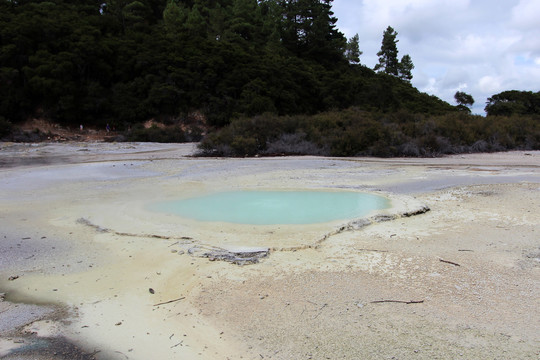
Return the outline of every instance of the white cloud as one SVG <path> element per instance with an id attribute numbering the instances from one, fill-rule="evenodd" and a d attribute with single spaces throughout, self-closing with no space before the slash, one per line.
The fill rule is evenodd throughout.
<path id="1" fill-rule="evenodd" d="M 518 29 L 525 30 L 538 30 L 538 26 L 539 22 L 538 19 L 540 12 L 540 1 L 536 0 L 520 0 L 516 6 L 512 8 L 511 15 L 511 20 L 510 24 Z"/>
<path id="2" fill-rule="evenodd" d="M 465 90 L 475 98 L 478 112 L 487 98 L 503 90 L 540 90 L 540 23 L 537 19 L 540 12 L 540 0 L 507 0 L 503 1 L 483 0 L 362 0 L 334 0 L 333 9 L 339 20 L 337 26 L 349 37 L 358 32 L 360 39 L 360 46 L 362 51 L 361 62 L 372 68 L 377 62 L 377 53 L 380 49 L 383 32 L 390 24 L 398 33 L 398 48 L 400 55 L 409 53 L 415 65 L 412 83 L 422 91 L 438 96 L 450 103 L 454 103 L 453 96 L 457 90 Z"/>
<path id="3" fill-rule="evenodd" d="M 479 87 L 482 92 L 487 93 L 497 93 L 501 91 L 501 81 L 497 77 L 491 76 L 483 76 L 483 77 L 479 79 L 478 84 Z"/>

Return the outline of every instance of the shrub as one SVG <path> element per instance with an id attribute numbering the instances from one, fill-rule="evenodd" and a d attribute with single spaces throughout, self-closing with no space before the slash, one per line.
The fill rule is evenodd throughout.
<path id="1" fill-rule="evenodd" d="M 313 115 L 280 116 L 269 114 L 249 118 L 245 117 L 234 120 L 231 124 L 210 134 L 203 139 L 200 147 L 204 155 L 229 156 L 252 156 L 258 154 L 299 154 L 345 156 L 356 156 L 361 155 L 391 157 L 389 156 L 436 156 L 467 152 L 500 151 L 515 149 L 535 149 L 540 147 L 540 118 L 531 116 L 495 117 L 484 117 L 457 112 L 440 115 L 413 114 L 402 111 L 395 113 L 366 112 L 355 108 L 345 110 L 321 113 Z"/>
<path id="2" fill-rule="evenodd" d="M 265 155 L 328 155 L 328 151 L 318 146 L 314 143 L 306 140 L 306 133 L 294 133 L 296 134 L 284 133 L 277 139 L 271 142 L 267 143 L 266 150 L 261 153 Z"/>
<path id="3" fill-rule="evenodd" d="M 145 128 L 141 125 L 136 125 L 127 135 L 127 140 L 134 142 L 147 142 L 170 143 L 177 143 L 186 142 L 186 138 L 184 133 L 180 127 L 174 127 L 160 128 L 156 126 L 153 126 L 149 128 Z"/>
<path id="4" fill-rule="evenodd" d="M 2 138 L 8 136 L 12 131 L 13 130 L 13 126 L 10 121 L 6 120 L 5 118 L 0 116 L 0 138 Z"/>

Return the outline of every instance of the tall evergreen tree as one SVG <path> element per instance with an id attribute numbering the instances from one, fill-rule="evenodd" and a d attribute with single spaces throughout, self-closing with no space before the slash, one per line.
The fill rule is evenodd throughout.
<path id="1" fill-rule="evenodd" d="M 414 69 L 414 65 L 410 56 L 411 55 L 405 54 L 402 58 L 399 64 L 398 70 L 400 79 L 410 82 L 413 78 L 412 71 Z"/>
<path id="2" fill-rule="evenodd" d="M 284 46 L 298 56 L 305 58 L 309 58 L 324 63 L 329 63 L 337 61 L 343 58 L 343 51 L 346 44 L 346 40 L 344 36 L 336 27 L 337 19 L 331 9 L 332 0 L 277 0 L 282 12 L 281 17 L 281 37 Z"/>
<path id="3" fill-rule="evenodd" d="M 399 66 L 397 45 L 396 45 L 399 40 L 395 40 L 398 34 L 390 25 L 384 32 L 382 41 L 381 50 L 377 54 L 379 57 L 379 62 L 374 68 L 375 71 L 383 72 L 390 75 L 397 76 L 399 75 Z"/>
<path id="4" fill-rule="evenodd" d="M 245 40 L 252 42 L 260 41 L 259 34 L 258 34 L 261 29 L 263 24 L 259 6 L 258 5 L 257 0 L 236 0 L 233 5 L 230 18 L 231 18 L 229 26 L 231 30 Z"/>
<path id="5" fill-rule="evenodd" d="M 183 5 L 184 4 L 179 4 L 173 0 L 169 0 L 167 4 L 163 13 L 163 19 L 166 30 L 171 34 L 174 34 L 182 31 L 182 30 L 187 18 L 187 11 Z"/>
<path id="6" fill-rule="evenodd" d="M 359 35 L 355 34 L 352 38 L 348 39 L 347 44 L 345 50 L 345 58 L 352 64 L 359 64 L 360 62 L 360 56 L 361 56 L 363 52 L 359 50 Z"/>
<path id="7" fill-rule="evenodd" d="M 204 112 L 210 125 L 222 126 L 240 114 L 256 115 L 262 112 L 274 112 L 282 115 L 319 112 L 332 108 L 338 109 L 354 106 L 370 109 L 393 110 L 405 105 L 402 100 L 408 96 L 411 105 L 417 97 L 410 87 L 400 87 L 400 81 L 384 76 L 378 76 L 370 69 L 360 66 L 347 66 L 359 62 L 358 36 L 347 40 L 336 27 L 337 20 L 331 10 L 332 0 L 106 0 L 102 1 L 82 0 L 20 1 L 0 1 L 0 117 L 19 122 L 31 116 L 41 116 L 59 122 L 103 126 L 102 122 L 114 122 L 117 127 L 154 118 L 180 118 L 181 114 L 196 110 Z M 403 57 L 398 75 L 407 77 L 407 57 Z M 389 32 L 395 51 L 395 31 Z M 382 69 L 389 73 L 392 67 L 386 65 Z"/>

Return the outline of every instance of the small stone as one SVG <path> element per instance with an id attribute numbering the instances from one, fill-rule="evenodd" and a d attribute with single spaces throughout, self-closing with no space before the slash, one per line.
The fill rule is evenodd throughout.
<path id="1" fill-rule="evenodd" d="M 152 294 L 155 294 L 155 292 L 153 288 L 149 288 L 149 292 Z"/>

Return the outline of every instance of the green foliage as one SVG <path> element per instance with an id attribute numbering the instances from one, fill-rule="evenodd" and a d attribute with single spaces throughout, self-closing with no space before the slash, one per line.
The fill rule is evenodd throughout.
<path id="1" fill-rule="evenodd" d="M 360 56 L 361 56 L 363 52 L 359 50 L 359 35 L 355 34 L 352 38 L 348 39 L 345 50 L 345 58 L 352 64 L 359 64 L 360 62 Z"/>
<path id="2" fill-rule="evenodd" d="M 400 61 L 398 61 L 398 54 L 397 43 L 400 40 L 396 40 L 398 33 L 389 25 L 383 34 L 381 49 L 377 54 L 379 57 L 379 63 L 375 65 L 374 70 L 397 77 L 402 80 L 409 82 L 413 79 L 412 70 L 414 69 L 414 65 L 409 54 L 404 55 Z"/>
<path id="3" fill-rule="evenodd" d="M 398 77 L 403 80 L 409 82 L 413 79 L 412 70 L 414 69 L 414 65 L 411 58 L 407 53 L 406 55 L 404 55 L 399 63 L 398 71 L 399 75 Z"/>
<path id="4" fill-rule="evenodd" d="M 391 112 L 403 109 L 414 112 L 442 113 L 455 110 L 452 106 L 420 92 L 408 84 L 384 73 L 378 74 L 359 63 L 358 35 L 348 41 L 337 28 L 331 0 L 116 0 L 105 2 L 54 0 L 0 2 L 0 115 L 17 123 L 33 116 L 40 116 L 65 125 L 77 126 L 81 123 L 102 127 L 108 122 L 119 128 L 132 126 L 152 118 L 174 117 L 194 111 L 201 111 L 210 126 L 221 127 L 242 116 L 252 117 L 266 113 L 285 115 L 311 114 L 354 106 L 369 111 Z M 276 143 L 301 145 L 305 138 L 297 137 L 276 138 Z M 262 146 L 239 138 L 235 143 L 236 149 Z M 406 71 L 402 69 L 402 77 L 407 80 Z"/>
<path id="5" fill-rule="evenodd" d="M 399 66 L 397 44 L 399 40 L 395 40 L 398 34 L 390 25 L 384 32 L 382 41 L 381 50 L 377 54 L 379 57 L 379 63 L 375 65 L 374 70 L 383 72 L 390 75 L 397 76 L 399 75 Z"/>
<path id="6" fill-rule="evenodd" d="M 505 116 L 518 115 L 527 115 L 540 114 L 540 92 L 522 91 L 513 90 L 509 91 L 506 91 L 496 94 L 489 98 L 485 110 L 488 116 L 493 115 L 501 115 Z"/>
<path id="7" fill-rule="evenodd" d="M 187 18 L 187 12 L 183 4 L 179 4 L 173 0 L 168 0 L 167 4 L 163 13 L 163 19 L 166 31 L 173 36 L 177 33 L 182 31 L 185 22 Z"/>
<path id="8" fill-rule="evenodd" d="M 4 117 L 0 116 L 0 139 L 10 134 L 13 128 L 13 126 L 10 121 L 6 120 Z"/>
<path id="9" fill-rule="evenodd" d="M 329 65 L 337 61 L 343 61 L 343 51 L 346 44 L 346 40 L 344 36 L 336 27 L 337 20 L 331 10 L 331 4 L 334 0 L 276 0 L 281 12 L 279 22 L 281 37 L 284 47 L 295 55 L 305 59 L 311 59 Z"/>
<path id="10" fill-rule="evenodd" d="M 186 138 L 184 133 L 181 128 L 177 127 L 167 128 L 160 128 L 156 126 L 151 127 L 146 129 L 141 125 L 136 125 L 132 130 L 128 132 L 127 140 L 135 142 L 148 142 L 171 143 L 178 143 L 185 142 Z"/>
<path id="11" fill-rule="evenodd" d="M 200 147 L 203 155 L 240 156 L 295 154 L 342 156 L 380 156 L 384 157 L 397 156 L 438 156 L 446 154 L 524 149 L 540 149 L 540 122 L 538 117 L 523 116 L 488 118 L 456 112 L 439 115 L 429 115 L 412 113 L 405 110 L 389 113 L 363 111 L 357 108 L 351 108 L 342 111 L 321 113 L 311 116 L 280 116 L 268 114 L 251 118 L 244 117 L 234 121 L 228 126 L 205 137 Z"/>
<path id="12" fill-rule="evenodd" d="M 459 105 L 468 106 L 472 106 L 474 103 L 475 102 L 473 97 L 469 94 L 465 93 L 466 92 L 457 91 L 454 96 L 455 99 L 458 104 Z"/>

